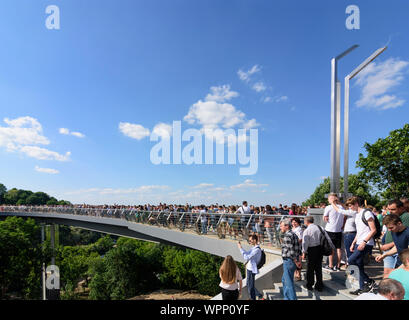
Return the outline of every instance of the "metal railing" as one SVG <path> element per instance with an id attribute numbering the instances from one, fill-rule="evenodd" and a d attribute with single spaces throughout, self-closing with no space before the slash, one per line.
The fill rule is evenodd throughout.
<path id="1" fill-rule="evenodd" d="M 303 221 L 304 216 L 268 214 L 247 214 L 231 213 L 209 212 L 186 212 L 164 211 L 146 211 L 134 209 L 98 208 L 61 207 L 43 206 L 0 206 L 0 212 L 52 213 L 71 214 L 76 215 L 118 219 L 172 229 L 178 229 L 183 232 L 189 230 L 201 235 L 211 234 L 216 235 L 221 239 L 231 239 L 248 241 L 250 234 L 258 234 L 261 244 L 268 245 L 275 247 L 280 247 L 281 243 L 281 234 L 279 226 L 281 221 L 285 218 L 291 218 L 298 217 Z"/>

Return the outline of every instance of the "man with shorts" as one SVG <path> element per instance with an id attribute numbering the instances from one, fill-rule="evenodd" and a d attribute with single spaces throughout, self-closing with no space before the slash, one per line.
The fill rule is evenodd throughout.
<path id="1" fill-rule="evenodd" d="M 344 215 L 333 208 L 332 204 L 333 204 L 341 209 L 344 209 L 338 204 L 339 202 L 337 195 L 331 192 L 328 197 L 329 205 L 325 207 L 324 214 L 323 218 L 326 223 L 325 229 L 329 236 L 336 249 L 332 253 L 329 257 L 329 264 L 325 268 L 330 270 L 339 271 L 341 262 L 342 254 L 341 246 L 343 225 L 344 225 Z M 335 266 L 333 265 L 335 254 L 337 254 L 337 265 Z"/>

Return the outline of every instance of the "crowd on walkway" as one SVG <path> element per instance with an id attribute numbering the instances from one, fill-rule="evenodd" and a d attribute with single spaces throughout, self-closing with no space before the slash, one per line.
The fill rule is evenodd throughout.
<path id="1" fill-rule="evenodd" d="M 374 207 L 366 205 L 365 201 L 359 197 L 354 196 L 348 199 L 345 203 L 341 203 L 336 194 L 329 194 L 328 199 L 329 205 L 324 208 L 325 229 L 315 224 L 313 216 L 306 216 L 302 227 L 299 217 L 281 219 L 280 228 L 282 235 L 281 245 L 283 264 L 283 272 L 282 279 L 284 300 L 297 300 L 294 281 L 301 281 L 301 267 L 303 259 L 307 261 L 305 289 L 321 291 L 325 290 L 322 274 L 324 256 L 328 256 L 328 264 L 323 267 L 331 271 L 346 270 L 349 275 L 353 275 L 354 270 L 359 271 L 354 276 L 359 279 L 359 288 L 348 293 L 357 296 L 355 300 L 409 300 L 409 200 L 405 198 L 392 200 L 379 211 Z M 257 234 L 253 233 L 250 237 L 251 250 L 245 252 L 239 242 L 238 247 L 246 262 L 248 297 L 253 300 L 263 299 L 255 284 L 255 277 L 259 272 L 257 265 L 263 252 L 260 247 Z M 381 254 L 376 256 L 375 261 L 384 265 L 383 279 L 378 283 L 369 277 L 365 270 L 366 260 L 377 246 Z M 240 292 L 233 296 L 226 293 L 224 288 L 223 300 L 241 295 L 241 275 L 236 278 L 232 277 L 229 281 L 234 282 L 240 280 Z M 220 273 L 222 289 L 225 280 Z"/>
<path id="2" fill-rule="evenodd" d="M 282 285 L 285 300 L 297 300 L 294 281 L 301 281 L 302 260 L 307 262 L 305 289 L 323 291 L 325 287 L 322 276 L 322 268 L 330 271 L 351 270 L 348 266 L 356 266 L 359 288 L 350 292 L 360 300 L 390 300 L 409 299 L 409 200 L 405 198 L 392 200 L 382 208 L 369 207 L 364 200 L 355 196 L 348 199 L 345 203 L 341 203 L 336 194 L 330 194 L 328 198 L 329 206 L 322 203 L 318 206 L 324 209 L 324 229 L 314 222 L 314 217 L 306 215 L 309 208 L 296 205 L 262 206 L 248 205 L 247 201 L 243 201 L 241 205 L 223 205 L 215 204 L 207 206 L 177 205 L 160 204 L 156 205 L 147 204 L 134 206 L 112 205 L 90 205 L 84 204 L 56 207 L 61 208 L 114 210 L 119 209 L 151 212 L 153 211 L 169 213 L 200 213 L 200 232 L 205 235 L 209 229 L 216 227 L 211 213 L 222 214 L 218 227 L 225 238 L 228 233 L 234 240 L 242 231 L 251 214 L 256 214 L 247 240 L 252 246 L 251 250 L 245 251 L 239 242 L 238 247 L 246 262 L 246 271 L 247 287 L 250 299 L 262 299 L 261 293 L 256 289 L 255 278 L 260 268 L 260 260 L 264 253 L 260 247 L 266 233 L 271 244 L 273 237 L 279 226 L 283 265 Z M 227 256 L 219 271 L 223 299 L 238 299 L 241 294 L 242 277 L 238 268 L 231 256 Z M 376 256 L 375 261 L 383 264 L 383 280 L 377 283 L 369 277 L 365 270 L 368 257 L 373 255 L 374 249 L 378 249 L 380 254 Z M 280 218 L 278 225 L 276 220 L 264 215 L 289 216 Z M 328 256 L 328 265 L 322 266 L 324 256 Z"/>

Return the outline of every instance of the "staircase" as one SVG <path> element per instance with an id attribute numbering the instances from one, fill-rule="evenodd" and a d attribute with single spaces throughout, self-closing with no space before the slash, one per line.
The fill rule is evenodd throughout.
<path id="1" fill-rule="evenodd" d="M 317 290 L 308 290 L 305 286 L 306 270 L 302 271 L 302 281 L 294 281 L 297 298 L 299 300 L 352 300 L 358 296 L 348 293 L 351 291 L 355 290 L 355 285 L 348 280 L 347 277 L 346 271 L 332 271 L 323 269 L 323 280 L 324 288 L 322 292 L 318 292 Z M 283 295 L 283 287 L 281 282 L 275 282 L 272 287 L 274 288 L 263 290 L 263 295 L 266 300 L 284 300 Z"/>

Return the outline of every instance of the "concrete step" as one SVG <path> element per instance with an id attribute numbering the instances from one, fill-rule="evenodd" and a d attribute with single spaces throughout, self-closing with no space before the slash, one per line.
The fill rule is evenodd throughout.
<path id="1" fill-rule="evenodd" d="M 348 292 L 352 291 L 356 288 L 352 288 L 347 280 L 347 273 L 344 271 L 332 271 L 323 269 L 323 280 L 324 288 L 322 292 L 315 290 L 308 290 L 305 285 L 306 270 L 302 271 L 302 279 L 304 280 L 294 282 L 295 289 L 298 300 L 351 300 L 357 297 Z M 272 300 L 283 300 L 283 287 L 281 282 L 273 284 L 273 288 L 265 290 L 263 292 L 265 299 Z"/>
<path id="2" fill-rule="evenodd" d="M 268 300 L 284 300 L 283 289 L 282 283 L 274 283 L 274 288 L 270 289 L 263 290 L 263 297 Z M 297 299 L 302 300 L 307 300 L 312 298 L 312 294 L 311 293 L 307 291 L 303 291 L 300 286 L 295 286 L 296 293 L 297 297 Z"/>

